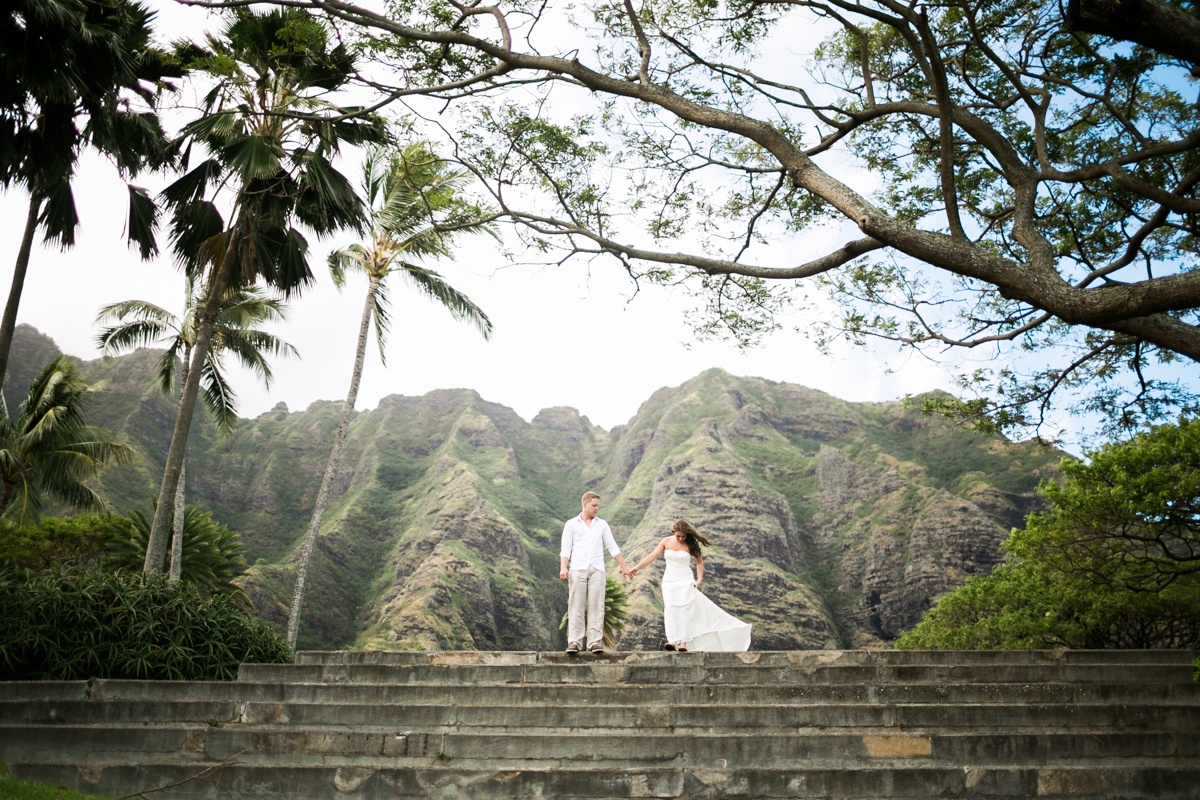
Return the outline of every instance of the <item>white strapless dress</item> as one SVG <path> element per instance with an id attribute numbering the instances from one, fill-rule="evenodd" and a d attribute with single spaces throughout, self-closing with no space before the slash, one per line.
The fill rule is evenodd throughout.
<path id="1" fill-rule="evenodd" d="M 668 550 L 664 553 L 666 565 L 661 585 L 666 639 L 671 644 L 685 643 L 690 651 L 730 652 L 748 650 L 751 639 L 751 624 L 745 623 L 724 611 L 694 586 L 695 580 L 690 563 L 692 558 L 688 552 Z"/>

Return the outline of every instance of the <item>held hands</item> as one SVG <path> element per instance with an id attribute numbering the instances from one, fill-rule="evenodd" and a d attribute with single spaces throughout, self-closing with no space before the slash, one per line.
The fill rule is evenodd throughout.
<path id="1" fill-rule="evenodd" d="M 635 576 L 637 571 L 636 568 L 622 567 L 622 575 L 624 579 L 629 579 Z"/>

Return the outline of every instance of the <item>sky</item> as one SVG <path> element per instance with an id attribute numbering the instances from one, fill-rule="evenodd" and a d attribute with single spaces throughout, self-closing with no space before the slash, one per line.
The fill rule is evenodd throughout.
<path id="1" fill-rule="evenodd" d="M 681 384 L 705 370 L 716 366 L 731 373 L 808 386 L 850 401 L 886 401 L 951 385 L 951 369 L 918 356 L 846 346 L 827 357 L 797 331 L 813 321 L 802 312 L 780 317 L 781 329 L 747 352 L 721 341 L 696 342 L 687 319 L 699 302 L 680 289 L 633 285 L 615 261 L 574 261 L 554 266 L 510 263 L 495 242 L 481 236 L 467 241 L 453 261 L 431 265 L 486 312 L 495 326 L 491 342 L 399 282 L 392 287 L 393 321 L 384 367 L 372 340 L 356 407 L 370 410 L 387 394 L 420 395 L 436 389 L 470 388 L 487 400 L 508 406 L 528 421 L 546 407 L 571 406 L 605 429 L 626 423 L 657 388 Z M 92 154 L 82 158 L 74 185 L 80 221 L 76 246 L 66 251 L 36 243 L 17 320 L 50 335 L 64 352 L 83 359 L 98 358 L 95 318 L 102 305 L 139 298 L 180 313 L 185 280 L 166 254 L 146 263 L 125 244 L 127 194 L 112 165 Z M 275 361 L 273 385 L 265 389 L 252 374 L 231 367 L 230 374 L 242 417 L 255 417 L 282 401 L 295 412 L 315 401 L 346 398 L 367 281 L 353 276 L 339 294 L 324 267 L 326 253 L 353 241 L 349 236 L 322 241 L 310 238 L 311 262 L 317 283 L 289 302 L 287 321 L 269 329 L 296 347 L 301 357 Z M 757 263 L 785 266 L 802 263 L 857 237 L 854 230 L 831 229 L 771 244 Z M 28 205 L 26 194 L 14 189 L 0 196 L 0 289 L 7 295 Z M 157 29 L 169 39 L 217 27 L 204 11 L 152 0 L 159 13 Z M 167 183 L 161 176 L 144 176 L 138 183 L 156 191 Z M 816 314 L 830 313 L 818 303 Z"/>

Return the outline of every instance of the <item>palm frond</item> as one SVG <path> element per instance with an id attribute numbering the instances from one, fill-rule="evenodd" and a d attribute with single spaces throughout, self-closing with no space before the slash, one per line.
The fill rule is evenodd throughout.
<path id="1" fill-rule="evenodd" d="M 227 435 L 232 432 L 237 422 L 237 414 L 236 395 L 226 381 L 221 371 L 217 354 L 210 351 L 210 356 L 203 364 L 201 378 L 205 404 L 222 434 Z"/>
<path id="2" fill-rule="evenodd" d="M 401 262 L 397 271 L 404 275 L 422 292 L 448 309 L 456 320 L 470 322 L 486 340 L 491 338 L 492 326 L 490 319 L 470 298 L 447 283 L 438 273 L 411 263 Z"/>
<path id="3" fill-rule="evenodd" d="M 165 323 L 152 320 L 143 320 L 119 326 L 106 328 L 97 335 L 96 342 L 101 349 L 103 355 L 114 355 L 121 352 L 128 352 L 160 342 L 173 331 L 172 327 Z"/>
<path id="4" fill-rule="evenodd" d="M 356 269 L 368 274 L 370 273 L 370 253 L 360 245 L 353 244 L 346 248 L 331 252 L 328 258 L 328 264 L 334 284 L 340 290 L 344 285 L 347 271 Z"/>
<path id="5" fill-rule="evenodd" d="M 386 336 L 390 327 L 390 319 L 388 311 L 389 301 L 386 284 L 380 279 L 373 300 L 372 315 L 375 323 L 376 337 L 380 355 L 381 363 L 386 366 Z"/>

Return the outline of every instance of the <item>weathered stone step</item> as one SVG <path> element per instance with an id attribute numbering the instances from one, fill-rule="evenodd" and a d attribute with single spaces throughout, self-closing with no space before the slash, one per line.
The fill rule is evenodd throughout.
<path id="1" fill-rule="evenodd" d="M 1200 651 L 1166 650 L 1079 650 L 923 651 L 875 650 L 821 651 L 766 651 L 742 653 L 685 653 L 654 651 L 607 652 L 597 656 L 589 654 L 569 655 L 561 652 L 507 651 L 301 651 L 296 654 L 296 664 L 304 665 L 509 665 L 604 663 L 670 663 L 683 665 L 784 667 L 834 664 L 844 666 L 938 666 L 1062 664 L 1148 664 L 1188 666 L 1200 655 Z"/>
<path id="2" fill-rule="evenodd" d="M 748 769 L 582 769 L 577 766 L 543 770 L 473 770 L 444 765 L 413 769 L 345 767 L 276 767 L 233 763 L 199 781 L 154 796 L 165 799 L 183 797 L 193 800 L 227 800 L 231 796 L 241 798 L 328 800 L 406 800 L 435 797 L 468 800 L 499 800 L 513 798 L 688 798 L 692 800 L 721 800 L 735 798 L 832 798 L 852 800 L 900 797 L 918 800 L 953 797 L 981 800 L 1038 796 L 1044 800 L 1147 800 L 1165 798 L 1200 800 L 1200 769 L 1148 767 L 1048 767 L 1038 768 L 880 767 Z M 21 764 L 11 771 L 12 777 L 114 794 L 149 790 L 187 780 L 202 768 L 196 765 L 161 764 L 150 761 L 139 764 L 74 766 L 42 763 Z"/>
<path id="3" fill-rule="evenodd" d="M 307 730 L 295 727 L 258 729 L 241 726 L 0 726 L 0 756 L 10 764 L 45 762 L 105 764 L 151 760 L 211 763 L 235 757 L 246 763 L 300 766 L 423 766 L 435 761 L 476 769 L 516 770 L 539 767 L 610 766 L 615 769 L 670 765 L 698 769 L 863 766 L 873 764 L 957 766 L 1174 766 L 1200 769 L 1200 737 L 1193 733 L 1147 732 L 932 733 L 762 733 L 682 734 L 631 732 L 622 735 L 578 733 L 478 732 L 434 733 Z"/>
<path id="4" fill-rule="evenodd" d="M 58 682 L 0 682 L 0 701 L 76 700 L 155 700 L 165 702 L 191 700 L 390 705 L 461 704 L 502 705 L 575 705 L 584 706 L 666 704 L 757 705 L 872 703 L 932 704 L 939 705 L 966 704 L 1200 704 L 1200 684 L 1187 679 L 1172 684 L 1046 683 L 848 684 L 758 686 L 621 684 L 619 692 L 606 685 L 438 684 L 434 683 L 405 685 L 357 683 L 334 684 L 109 680 Z"/>
<path id="5" fill-rule="evenodd" d="M 437 734 L 481 727 L 510 732 L 516 730 L 603 731 L 618 735 L 641 729 L 670 729 L 677 733 L 714 733 L 726 730 L 789 731 L 838 728 L 907 729 L 968 728 L 978 730 L 1014 729 L 1059 730 L 1065 725 L 1071 728 L 1200 732 L 1200 709 L 1196 705 L 1030 704 L 957 704 L 951 705 L 854 703 L 850 704 L 732 705 L 673 705 L 651 704 L 593 706 L 581 703 L 533 705 L 454 704 L 404 705 L 258 702 L 195 700 L 47 700 L 39 701 L 0 701 L 0 724 L 144 724 L 189 723 L 283 726 L 326 729 L 415 730 Z"/>
<path id="6" fill-rule="evenodd" d="M 937 684 L 973 682 L 1003 683 L 1074 682 L 1111 683 L 1180 683 L 1191 679 L 1192 665 L 1140 664 L 1013 664 L 957 666 L 850 666 L 828 665 L 800 666 L 715 666 L 641 662 L 626 664 L 596 661 L 573 664 L 489 665 L 284 665 L 242 664 L 238 681 L 254 682 L 411 684 L 426 683 L 473 685 L 484 683 L 557 684 L 600 684 L 789 685 L 922 683 Z"/>

